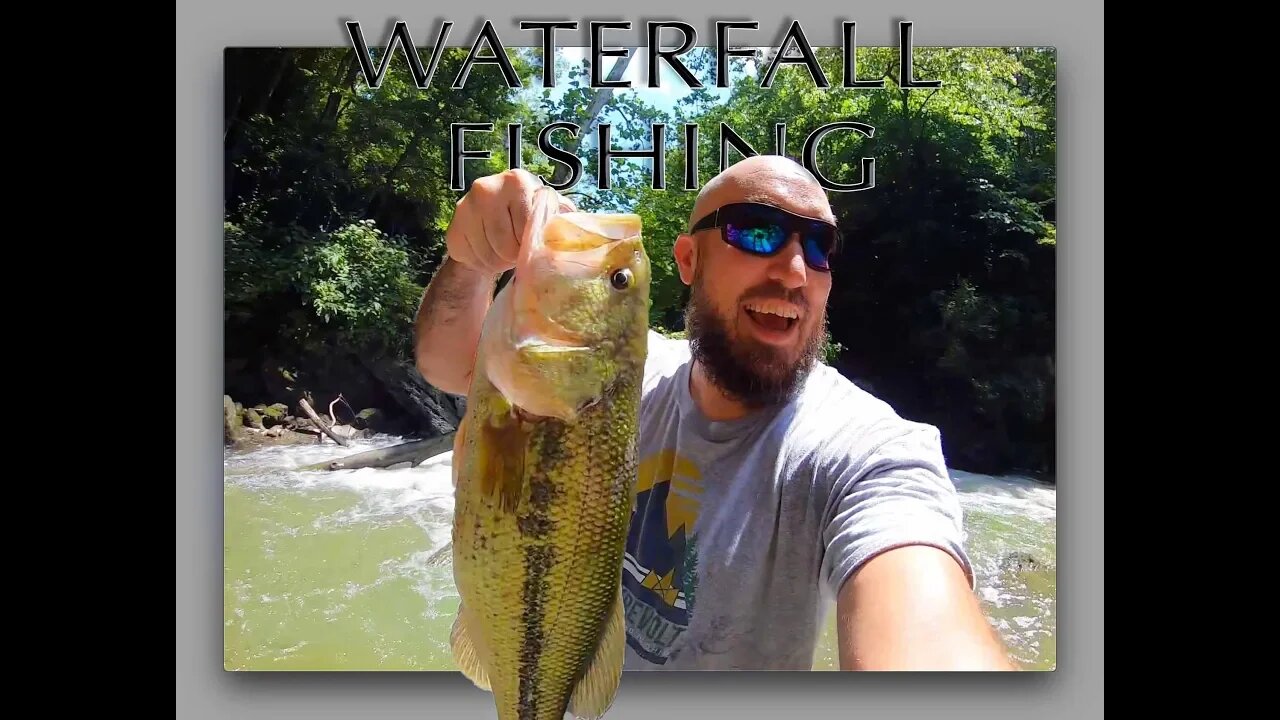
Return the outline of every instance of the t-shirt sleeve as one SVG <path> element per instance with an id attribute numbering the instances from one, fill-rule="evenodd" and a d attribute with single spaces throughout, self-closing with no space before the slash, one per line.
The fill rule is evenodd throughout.
<path id="1" fill-rule="evenodd" d="M 830 509 L 825 519 L 823 579 L 836 596 L 847 579 L 869 559 L 888 549 L 908 545 L 930 545 L 946 551 L 962 566 L 972 589 L 975 583 L 972 566 L 965 548 L 962 510 L 957 491 L 946 468 L 939 433 L 934 426 L 898 419 L 879 428 L 877 444 L 865 456 L 845 458 L 831 464 L 835 472 Z"/>

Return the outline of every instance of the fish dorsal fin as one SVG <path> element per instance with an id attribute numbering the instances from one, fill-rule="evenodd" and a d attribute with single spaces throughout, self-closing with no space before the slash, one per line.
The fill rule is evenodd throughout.
<path id="1" fill-rule="evenodd" d="M 597 720 L 605 714 L 614 701 L 620 682 L 624 659 L 625 641 L 625 628 L 624 611 L 620 586 L 595 653 L 570 697 L 569 710 L 578 720 Z"/>
<path id="2" fill-rule="evenodd" d="M 460 671 L 479 688 L 487 691 L 491 691 L 488 673 L 481 660 L 473 639 L 466 625 L 464 607 L 460 604 L 451 629 L 450 640 L 451 649 L 454 661 Z"/>

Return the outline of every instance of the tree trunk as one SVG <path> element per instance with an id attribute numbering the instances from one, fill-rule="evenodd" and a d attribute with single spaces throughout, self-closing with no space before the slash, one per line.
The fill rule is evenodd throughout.
<path id="1" fill-rule="evenodd" d="M 411 362 L 399 362 L 383 358 L 375 359 L 361 356 L 357 359 L 374 377 L 400 406 L 416 419 L 421 430 L 431 437 L 446 435 L 456 430 L 465 412 L 465 397 L 450 395 L 427 383 Z"/>
<path id="2" fill-rule="evenodd" d="M 614 94 L 614 88 L 599 88 L 595 93 L 587 111 L 586 122 L 576 138 L 572 139 L 565 151 L 576 154 L 586 136 L 593 131 L 597 123 L 598 117 Z M 616 60 L 607 77 L 609 81 L 617 81 L 621 80 L 637 48 L 630 48 L 630 52 Z M 552 179 L 552 184 L 559 184 L 565 182 L 568 178 L 570 170 L 566 165 L 558 165 Z"/>
<path id="3" fill-rule="evenodd" d="M 341 100 L 343 91 L 353 87 L 359 67 L 359 62 L 354 50 L 350 50 L 347 55 L 349 59 L 344 65 L 346 71 L 344 76 L 334 81 L 334 86 L 330 93 L 321 119 L 323 127 L 331 129 L 335 127 L 342 108 Z"/>
<path id="4" fill-rule="evenodd" d="M 411 156 L 421 144 L 423 134 L 421 130 L 415 130 L 412 136 L 393 167 L 389 170 L 384 178 L 383 183 L 374 190 L 366 209 L 366 216 L 373 216 L 380 206 L 383 199 L 392 193 L 392 185 L 397 175 L 408 163 Z"/>
<path id="5" fill-rule="evenodd" d="M 322 470 L 331 471 L 367 468 L 385 468 L 406 462 L 415 467 L 425 461 L 452 449 L 455 433 L 452 432 L 442 436 L 426 439 L 410 441 L 389 447 L 367 451 L 330 461 L 306 466 L 302 470 Z"/>
<path id="6" fill-rule="evenodd" d="M 300 399 L 299 405 L 319 429 L 341 446 L 349 446 L 349 441 L 333 432 L 324 422 L 305 399 Z"/>

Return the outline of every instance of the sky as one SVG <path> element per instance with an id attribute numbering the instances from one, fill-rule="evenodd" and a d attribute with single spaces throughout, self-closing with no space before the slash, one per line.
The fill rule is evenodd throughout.
<path id="1" fill-rule="evenodd" d="M 681 77 L 664 62 L 659 63 L 661 88 L 648 88 L 648 53 L 646 47 L 630 48 L 631 58 L 622 80 L 631 81 L 632 87 L 615 89 L 615 95 L 635 93 L 647 104 L 655 106 L 661 111 L 672 113 L 676 102 L 692 92 Z M 719 99 L 728 99 L 733 84 L 742 76 L 744 71 L 731 72 L 730 87 L 722 88 L 715 87 L 714 60 L 712 66 L 694 73 L 708 93 Z M 590 47 L 557 47 L 557 56 L 561 61 L 561 67 L 579 65 L 585 60 L 590 61 Z M 544 92 L 539 71 L 521 93 L 536 102 Z M 558 100 L 571 88 L 566 73 L 558 70 L 555 87 L 551 89 L 552 100 Z M 582 157 L 597 151 L 597 132 L 589 132 L 583 139 L 579 152 Z M 669 127 L 667 135 L 668 146 L 684 141 L 681 129 Z M 622 119 L 607 106 L 600 116 L 600 122 L 620 123 Z M 604 65 L 602 76 L 607 76 L 618 57 L 607 56 L 602 58 Z M 583 181 L 574 190 L 591 194 L 593 183 Z M 745 73 L 756 74 L 756 61 L 748 58 L 745 63 Z M 633 159 L 625 162 L 637 163 L 646 161 Z M 698 48 L 694 51 L 707 51 L 711 48 Z M 762 53 L 765 48 L 756 48 Z"/>
<path id="2" fill-rule="evenodd" d="M 656 106 L 661 111 L 670 112 L 674 110 L 676 102 L 692 92 L 681 77 L 666 62 L 659 62 L 661 87 L 648 89 L 648 52 L 645 47 L 630 48 L 631 59 L 622 80 L 631 81 L 632 87 L 615 89 L 615 94 L 633 93 L 637 95 L 647 104 Z M 705 90 L 718 99 L 727 99 L 732 89 L 732 84 L 744 74 L 739 71 L 732 72 L 730 78 L 731 87 L 721 88 L 715 87 L 715 71 L 713 66 L 694 74 L 703 84 Z M 590 58 L 590 47 L 558 47 L 557 56 L 565 65 L 578 65 Z M 570 87 L 566 73 L 558 72 L 556 78 L 556 86 L 551 89 L 552 100 L 559 100 Z M 534 82 L 525 87 L 523 92 L 532 99 L 540 98 L 544 89 L 541 83 L 541 74 L 537 73 Z M 610 56 L 602 58 L 605 66 L 601 76 L 607 76 L 617 58 Z M 600 121 L 618 122 L 619 118 L 606 106 Z M 756 61 L 748 58 L 745 63 L 745 73 L 756 74 Z M 710 48 L 698 48 L 698 50 L 706 51 Z"/>
<path id="3" fill-rule="evenodd" d="M 631 48 L 631 60 L 622 79 L 632 83 L 632 88 L 618 89 L 615 93 L 637 93 L 646 102 L 657 106 L 663 111 L 671 111 L 676 101 L 688 94 L 690 90 L 682 78 L 665 62 L 659 63 L 661 88 L 648 88 L 648 52 L 645 47 Z M 572 65 L 577 65 L 585 59 L 589 61 L 590 47 L 558 48 L 557 57 Z M 731 88 L 714 88 L 714 69 L 702 72 L 708 77 L 697 76 L 707 90 L 718 97 L 727 98 Z M 568 87 L 568 83 L 557 74 L 557 87 L 552 90 L 553 97 L 558 98 Z M 605 56 L 603 75 L 607 75 L 618 58 Z M 754 70 L 754 60 L 747 62 L 749 72 Z M 540 94 L 543 88 L 536 86 L 534 90 Z"/>

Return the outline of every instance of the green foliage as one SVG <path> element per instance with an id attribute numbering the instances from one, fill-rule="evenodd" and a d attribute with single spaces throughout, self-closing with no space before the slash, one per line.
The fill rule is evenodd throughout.
<path id="1" fill-rule="evenodd" d="M 411 321 L 423 288 L 415 279 L 418 256 L 401 237 L 388 237 L 369 220 L 349 223 L 332 233 L 310 233 L 296 224 L 280 229 L 260 225 L 249 229 L 234 223 L 226 223 L 225 300 L 228 324 L 259 324 L 283 311 L 283 340 L 295 346 L 307 346 L 327 335 L 356 351 L 407 354 L 409 347 L 405 329 Z"/>
<path id="2" fill-rule="evenodd" d="M 297 272 L 303 295 L 323 323 L 336 325 L 344 337 L 357 347 L 372 347 L 390 338 L 398 353 L 408 352 L 406 327 L 410 324 L 423 288 L 412 280 L 414 271 L 410 252 L 402 238 L 388 238 L 377 228 L 371 219 L 346 225 L 331 235 L 323 234 L 304 252 Z"/>
<path id="3" fill-rule="evenodd" d="M 449 188 L 450 123 L 489 120 L 512 116 L 519 108 L 495 66 L 475 66 L 462 90 L 449 87 L 467 53 L 465 48 L 450 48 L 442 57 L 431 89 L 416 89 L 402 57 L 394 57 L 377 92 L 363 85 L 353 49 L 338 48 L 242 48 L 226 54 L 225 310 L 228 366 L 243 369 L 227 383 L 245 382 L 250 394 L 256 367 L 312 367 L 332 356 L 410 358 L 412 318 L 423 287 L 443 256 L 445 232 L 459 194 Z M 502 132 L 489 137 L 468 135 L 467 147 L 488 148 L 494 153 L 489 163 L 467 163 L 467 180 L 505 168 Z M 527 51 L 512 53 L 517 70 L 527 82 L 536 70 Z"/>
<path id="4" fill-rule="evenodd" d="M 443 237 L 459 194 L 448 187 L 450 123 L 493 122 L 494 133 L 467 135 L 467 147 L 492 151 L 489 161 L 465 163 L 466 181 L 507 167 L 506 122 L 522 123 L 521 166 L 550 179 L 558 167 L 536 149 L 536 133 L 547 123 L 564 120 L 582 127 L 577 141 L 561 131 L 551 137 L 584 159 L 584 175 L 568 193 L 582 209 L 638 212 L 653 266 L 650 321 L 658 331 L 680 337 L 688 291 L 677 272 L 671 247 L 688 222 L 698 192 L 682 190 L 686 159 L 682 123 L 698 123 L 697 178 L 703 184 L 720 170 L 718 128 L 723 121 L 759 153 L 781 152 L 797 159 L 807 134 L 827 123 L 854 119 L 876 127 L 874 138 L 840 130 L 826 136 L 816 152 L 819 171 L 836 182 L 860 181 L 860 159 L 876 158 L 874 190 L 828 195 L 846 241 L 836 259 L 823 358 L 908 416 L 939 425 L 951 464 L 977 470 L 1052 470 L 1055 434 L 1056 170 L 1056 57 L 1051 48 L 915 48 L 915 77 L 943 80 L 941 89 L 899 88 L 897 48 L 858 48 L 857 77 L 884 80 L 883 90 L 841 88 L 842 60 L 838 47 L 817 49 L 831 89 L 818 89 L 803 66 L 780 65 L 769 88 L 761 87 L 768 55 L 732 62 L 732 89 L 725 98 L 713 94 L 714 52 L 700 47 L 681 58 L 708 87 L 688 92 L 667 112 L 634 92 L 613 93 L 597 118 L 589 109 L 608 92 L 590 88 L 587 63 L 559 63 L 558 82 L 569 89 L 557 97 L 541 86 L 541 50 L 509 49 L 525 88 L 509 91 L 495 66 L 475 65 L 463 90 L 451 88 L 467 49 L 453 48 L 443 55 L 431 89 L 413 88 L 402 57 L 393 58 L 382 88 L 371 92 L 358 78 L 350 49 L 248 49 L 227 54 L 226 308 L 228 356 L 310 358 L 340 345 L 361 356 L 389 352 L 406 358 L 414 310 L 422 288 L 444 255 Z M 652 123 L 667 122 L 666 188 L 652 190 L 650 161 L 614 160 L 609 190 L 598 190 L 597 122 L 610 122 L 616 149 L 649 148 Z M 774 148 L 775 123 L 786 123 L 785 148 Z M 743 156 L 730 147 L 726 165 Z"/>
<path id="5" fill-rule="evenodd" d="M 839 362 L 841 354 L 845 348 L 843 344 L 832 340 L 829 330 L 824 332 L 824 338 L 822 352 L 823 362 L 829 365 L 836 366 Z"/>

